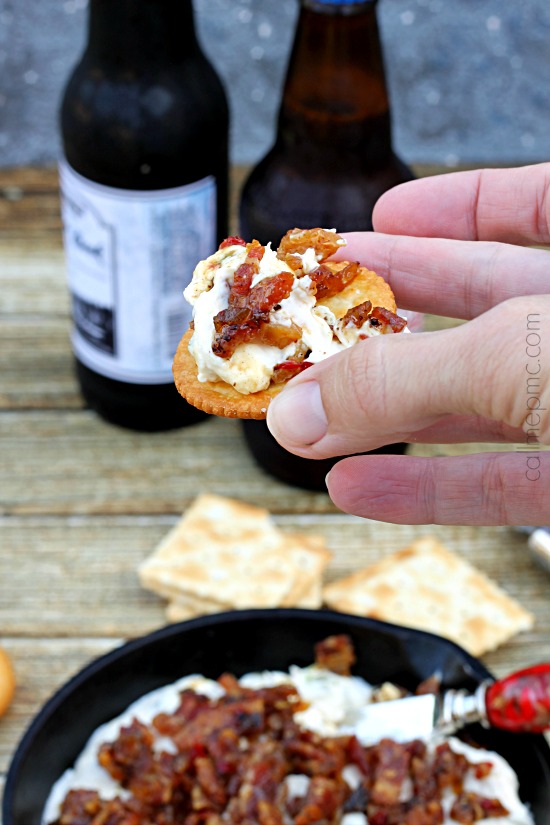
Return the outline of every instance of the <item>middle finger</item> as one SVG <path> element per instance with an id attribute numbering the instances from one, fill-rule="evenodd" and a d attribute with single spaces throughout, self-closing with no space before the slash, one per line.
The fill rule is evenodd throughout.
<path id="1" fill-rule="evenodd" d="M 470 320 L 510 297 L 550 293 L 550 255 L 546 250 L 521 247 L 500 243 L 389 235 L 373 232 L 344 233 L 347 244 L 334 258 L 357 260 L 380 275 L 389 282 L 399 306 L 407 309 Z"/>

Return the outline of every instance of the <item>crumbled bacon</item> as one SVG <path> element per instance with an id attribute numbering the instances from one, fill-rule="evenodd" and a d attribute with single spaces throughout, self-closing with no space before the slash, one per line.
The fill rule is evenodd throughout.
<path id="1" fill-rule="evenodd" d="M 248 305 L 252 310 L 262 312 L 269 312 L 272 308 L 290 295 L 294 281 L 294 277 L 293 273 L 283 271 L 276 275 L 264 278 L 249 291 L 248 300 Z"/>
<path id="2" fill-rule="evenodd" d="M 60 825 L 149 825 L 148 820 L 143 818 L 143 814 L 131 799 L 128 803 L 118 798 L 111 800 L 102 800 L 96 791 L 77 790 L 68 792 L 62 806 L 62 815 L 58 821 Z"/>
<path id="3" fill-rule="evenodd" d="M 265 249 L 256 240 L 247 245 L 247 255 L 245 260 L 235 271 L 228 298 L 228 307 L 218 313 L 214 318 L 215 333 L 212 348 L 214 354 L 223 358 L 229 358 L 240 344 L 252 342 L 271 345 L 282 349 L 301 338 L 301 332 L 294 324 L 291 327 L 270 323 L 269 311 L 290 294 L 294 280 L 293 273 L 286 271 L 263 279 L 252 288 L 252 282 L 259 269 L 259 262 L 263 256 Z"/>
<path id="4" fill-rule="evenodd" d="M 471 825 L 482 820 L 490 817 L 494 818 L 508 816 L 509 813 L 498 800 L 487 798 L 472 792 L 462 792 L 454 802 L 451 808 L 450 817 L 463 825 Z"/>
<path id="5" fill-rule="evenodd" d="M 283 257 L 287 255 L 299 255 L 305 253 L 310 247 L 315 250 L 317 260 L 320 262 L 324 261 L 334 254 L 342 245 L 342 237 L 336 233 L 329 230 L 318 228 L 306 230 L 295 228 L 288 231 L 281 240 L 277 252 L 278 257 Z"/>
<path id="6" fill-rule="evenodd" d="M 272 378 L 272 383 L 277 384 L 287 382 L 291 378 L 298 374 L 312 365 L 312 363 L 304 360 L 300 362 L 288 360 L 275 366 Z"/>
<path id="7" fill-rule="evenodd" d="M 368 300 L 352 308 L 343 316 L 342 323 L 343 328 L 349 324 L 353 324 L 356 328 L 361 328 L 369 318 L 372 308 L 372 303 Z"/>
<path id="8" fill-rule="evenodd" d="M 342 323 L 343 328 L 351 323 L 360 330 L 368 320 L 371 326 L 376 327 L 382 327 L 382 331 L 389 327 L 394 332 L 400 332 L 405 328 L 407 323 L 405 319 L 385 308 L 381 307 L 372 307 L 371 301 L 366 301 L 361 304 L 352 308 L 343 316 Z"/>
<path id="9" fill-rule="evenodd" d="M 269 313 L 254 310 L 249 307 L 241 308 L 228 307 L 226 310 L 222 310 L 214 319 L 214 326 L 216 332 L 212 346 L 213 353 L 220 357 L 229 358 L 240 344 L 252 342 L 275 346 L 282 350 L 291 343 L 297 342 L 301 336 L 301 331 L 294 323 L 289 326 L 269 322 Z"/>
<path id="10" fill-rule="evenodd" d="M 342 780 L 323 776 L 314 776 L 309 785 L 302 808 L 294 819 L 295 825 L 311 825 L 323 822 L 330 822 L 334 821 L 337 813 L 341 810 L 346 794 L 346 786 Z"/>
<path id="11" fill-rule="evenodd" d="M 343 676 L 349 676 L 351 673 L 351 669 L 356 660 L 354 649 L 350 637 L 344 634 L 339 634 L 328 637 L 315 645 L 315 664 L 322 668 L 329 670 Z"/>
<path id="12" fill-rule="evenodd" d="M 477 779 L 483 779 L 487 777 L 491 773 L 493 766 L 492 762 L 487 761 L 476 763 L 474 770 L 474 774 Z"/>
<path id="13" fill-rule="evenodd" d="M 233 280 L 228 299 L 229 306 L 246 306 L 246 300 L 250 291 L 252 280 L 257 269 L 253 263 L 245 262 L 240 265 L 236 270 L 234 274 Z"/>
<path id="14" fill-rule="evenodd" d="M 238 236 L 229 236 L 220 243 L 219 248 L 220 249 L 235 245 L 239 245 L 246 246 L 246 241 Z"/>
<path id="15" fill-rule="evenodd" d="M 471 825 L 486 818 L 509 815 L 499 801 L 464 791 L 464 779 L 468 773 L 487 775 L 492 769 L 491 763 L 470 764 L 464 756 L 453 752 L 445 742 L 432 754 L 420 740 L 400 744 L 388 738 L 366 748 L 353 736 L 325 737 L 299 726 L 294 715 L 305 706 L 294 686 L 287 684 L 257 689 L 244 688 L 232 674 L 224 674 L 217 680 L 226 693 L 215 701 L 189 690 L 182 691 L 176 711 L 157 715 L 150 726 L 135 720 L 121 729 L 115 741 L 100 746 L 99 763 L 126 790 L 126 794 L 105 801 L 95 790 L 71 790 L 62 802 L 60 815 L 53 825 L 305 825 L 338 825 L 344 813 L 364 813 L 370 825 L 441 825 L 443 818 L 442 797 L 451 790 L 456 794 L 450 815 L 458 824 Z M 350 647 L 348 638 L 334 635 L 317 646 L 317 662 L 346 673 L 350 663 Z M 290 796 L 286 778 L 297 774 L 308 778 L 302 794 Z M 359 783 L 353 790 L 344 779 L 344 769 L 352 765 L 359 773 Z M 170 753 L 163 750 L 161 737 L 171 738 Z"/>
<path id="16" fill-rule="evenodd" d="M 383 307 L 374 307 L 370 316 L 372 325 L 373 320 L 380 324 L 389 326 L 394 333 L 401 332 L 406 327 L 407 323 L 405 319 Z"/>
<path id="17" fill-rule="evenodd" d="M 411 758 L 410 752 L 400 744 L 388 739 L 382 739 L 377 747 L 377 757 L 373 773 L 373 781 L 371 789 L 371 800 L 375 805 L 392 806 L 399 802 L 402 783 L 409 774 L 409 765 Z"/>
<path id="18" fill-rule="evenodd" d="M 263 257 L 265 252 L 265 247 L 261 245 L 258 241 L 254 240 L 251 243 L 247 245 L 247 257 L 252 260 L 256 260 L 260 261 Z"/>
<path id="19" fill-rule="evenodd" d="M 336 272 L 324 263 L 310 273 L 310 277 L 315 287 L 316 300 L 319 304 L 324 300 L 340 292 L 355 278 L 359 271 L 360 267 L 358 262 L 352 262 Z"/>

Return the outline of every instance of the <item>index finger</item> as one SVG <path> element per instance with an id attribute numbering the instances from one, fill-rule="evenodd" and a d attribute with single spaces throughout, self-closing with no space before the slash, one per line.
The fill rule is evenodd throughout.
<path id="1" fill-rule="evenodd" d="M 508 169 L 489 169 L 445 174 L 401 184 L 385 193 L 376 204 L 373 214 L 374 230 L 384 233 L 466 240 L 498 241 L 522 245 L 550 243 L 550 162 L 523 167 Z"/>

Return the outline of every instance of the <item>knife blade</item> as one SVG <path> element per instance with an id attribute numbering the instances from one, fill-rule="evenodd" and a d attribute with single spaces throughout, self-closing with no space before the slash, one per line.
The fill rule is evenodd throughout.
<path id="1" fill-rule="evenodd" d="M 468 724 L 478 722 L 487 727 L 493 726 L 511 732 L 541 733 L 550 729 L 550 663 L 543 663 L 514 673 L 500 680 L 482 682 L 474 693 L 463 690 L 449 690 L 440 695 L 428 694 L 372 703 L 363 708 L 357 730 L 358 737 L 364 744 L 371 744 L 383 738 L 389 738 L 399 742 L 405 742 L 414 739 L 428 739 L 437 734 L 451 734 Z"/>

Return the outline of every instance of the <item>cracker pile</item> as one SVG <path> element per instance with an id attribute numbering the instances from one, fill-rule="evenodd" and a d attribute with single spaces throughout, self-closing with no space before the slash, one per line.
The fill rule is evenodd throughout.
<path id="1" fill-rule="evenodd" d="M 365 616 L 432 632 L 450 639 L 460 645 L 473 655 L 478 656 L 499 646 L 516 634 L 533 626 L 534 617 L 486 576 L 460 557 L 447 549 L 434 537 L 426 537 L 372 565 L 353 574 L 325 586 L 323 593 L 324 602 L 333 609 L 353 614 Z"/>
<path id="2" fill-rule="evenodd" d="M 227 498 L 209 494 L 199 496 L 149 557 L 144 560 L 137 571 L 142 585 L 169 600 L 167 608 L 168 621 L 181 621 L 194 616 L 233 609 L 287 607 L 317 608 L 321 606 L 323 572 L 331 557 L 322 537 L 283 533 L 274 525 L 267 510 Z"/>
<path id="3" fill-rule="evenodd" d="M 323 585 L 323 578 L 331 556 L 322 537 L 284 533 L 275 526 L 267 510 L 221 496 L 203 494 L 198 497 L 179 521 L 137 570 L 142 585 L 168 600 L 166 614 L 168 621 L 181 621 L 200 615 L 236 609 L 287 607 L 318 608 L 324 605 L 338 611 L 377 619 L 432 632 L 452 640 L 476 657 L 500 646 L 518 633 L 533 627 L 534 617 L 485 575 L 432 536 L 425 537 L 369 566 L 341 579 Z"/>

